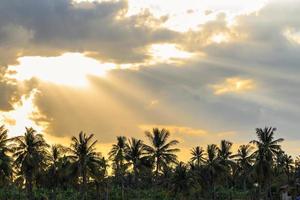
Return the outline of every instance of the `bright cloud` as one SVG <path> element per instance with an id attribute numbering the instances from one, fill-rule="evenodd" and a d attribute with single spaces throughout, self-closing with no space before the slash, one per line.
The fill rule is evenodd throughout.
<path id="1" fill-rule="evenodd" d="M 214 90 L 214 94 L 217 95 L 221 95 L 229 93 L 238 93 L 247 91 L 252 90 L 255 88 L 255 84 L 253 80 L 249 79 L 242 79 L 238 77 L 233 77 L 235 78 L 227 78 L 223 83 L 212 85 L 212 87 Z"/>
<path id="2" fill-rule="evenodd" d="M 33 103 L 35 96 L 38 91 L 37 90 L 33 90 L 30 94 L 29 96 L 25 95 L 23 95 L 20 101 L 20 102 L 14 104 L 13 107 L 14 109 L 10 111 L 6 112 L 0 112 L 0 121 L 1 123 L 6 125 L 6 127 L 9 131 L 9 135 L 12 136 L 17 136 L 21 134 L 25 131 L 25 127 L 32 127 L 38 131 L 40 132 L 43 130 L 43 126 L 40 125 L 42 124 L 37 124 L 34 119 L 34 118 L 41 117 L 39 116 L 40 114 L 38 109 Z"/>
<path id="3" fill-rule="evenodd" d="M 177 31 L 187 31 L 192 29 L 194 30 L 199 28 L 199 25 L 203 24 L 210 20 L 214 19 L 218 13 L 223 12 L 227 14 L 228 18 L 228 22 L 234 21 L 234 17 L 241 14 L 245 14 L 256 11 L 263 7 L 266 4 L 267 0 L 259 0 L 255 1 L 251 0 L 244 0 L 240 1 L 232 0 L 221 1 L 217 0 L 205 0 L 201 1 L 189 0 L 181 1 L 183 0 L 154 0 L 150 1 L 146 0 L 129 0 L 129 8 L 128 15 L 137 14 L 143 10 L 147 9 L 157 17 L 167 15 L 168 19 L 164 25 L 167 27 Z"/>
<path id="4" fill-rule="evenodd" d="M 87 75 L 93 75 L 101 77 L 104 77 L 107 71 L 116 68 L 116 65 L 112 63 L 102 63 L 94 59 L 86 57 L 84 55 L 77 53 L 67 53 L 57 57 L 41 57 L 37 56 L 31 57 L 22 57 L 18 59 L 20 64 L 13 66 L 9 66 L 8 71 L 15 72 L 8 74 L 9 78 L 15 78 L 19 81 L 29 80 L 33 78 L 39 79 L 43 81 L 71 86 L 85 86 L 88 84 Z"/>
<path id="5" fill-rule="evenodd" d="M 286 38 L 291 42 L 293 43 L 300 44 L 300 31 L 296 31 L 296 30 L 292 28 L 287 28 L 289 29 L 286 29 L 283 33 Z"/>
<path id="6" fill-rule="evenodd" d="M 190 58 L 194 56 L 194 54 L 180 49 L 174 44 L 154 44 L 152 45 L 151 46 L 149 52 L 152 57 L 150 61 L 150 63 L 157 63 L 161 62 L 166 63 L 180 63 L 181 61 L 182 60 Z"/>

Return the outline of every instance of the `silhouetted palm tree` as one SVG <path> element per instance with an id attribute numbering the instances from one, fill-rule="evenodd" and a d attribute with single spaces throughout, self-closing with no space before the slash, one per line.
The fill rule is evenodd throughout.
<path id="1" fill-rule="evenodd" d="M 48 145 L 41 134 L 37 134 L 33 128 L 26 128 L 26 132 L 25 132 L 24 136 L 20 136 L 15 138 L 16 146 L 14 149 L 15 165 L 19 168 L 25 179 L 26 183 L 26 187 L 29 200 L 33 199 L 33 183 L 36 176 L 46 165 L 46 160 L 48 153 L 47 149 Z"/>
<path id="2" fill-rule="evenodd" d="M 257 149 L 254 153 L 255 156 L 256 154 L 256 159 L 255 168 L 259 178 L 260 184 L 261 185 L 263 184 L 268 187 L 268 190 L 270 198 L 272 198 L 271 190 L 272 172 L 272 168 L 276 154 L 278 154 L 281 150 L 281 146 L 278 144 L 284 140 L 281 138 L 274 140 L 274 133 L 276 130 L 276 128 L 270 127 L 265 127 L 264 129 L 258 128 L 257 127 L 256 132 L 258 139 L 259 140 L 252 140 L 251 143 L 255 144 L 257 148 Z"/>
<path id="3" fill-rule="evenodd" d="M 207 152 L 206 169 L 208 172 L 210 184 L 210 188 L 212 191 L 212 198 L 213 200 L 216 198 L 215 191 L 215 184 L 217 177 L 218 174 L 224 171 L 224 169 L 220 162 L 220 159 L 218 159 L 218 149 L 217 145 L 213 144 L 207 146 Z"/>
<path id="4" fill-rule="evenodd" d="M 96 165 L 100 163 L 98 162 L 101 162 L 100 153 L 96 152 L 96 148 L 95 146 L 97 142 L 97 140 L 93 140 L 93 134 L 88 135 L 84 134 L 86 133 L 80 132 L 78 138 L 74 137 L 72 137 L 72 141 L 71 146 L 69 150 L 71 154 L 69 157 L 73 160 L 79 171 L 81 178 L 82 176 L 82 181 L 81 194 L 83 199 L 86 199 L 87 181 L 88 176 L 91 169 L 93 169 L 95 164 Z"/>
<path id="5" fill-rule="evenodd" d="M 56 144 L 54 145 L 52 145 L 50 149 L 49 160 L 49 165 L 48 174 L 51 179 L 49 180 L 50 184 L 50 186 L 54 188 L 58 187 L 60 175 L 59 172 L 62 159 L 62 158 L 67 151 L 67 148 L 62 146 L 63 145 Z"/>
<path id="6" fill-rule="evenodd" d="M 290 181 L 291 173 L 293 172 L 294 166 L 294 161 L 292 157 L 292 156 L 285 154 L 284 153 L 283 160 L 283 165 L 284 163 L 283 168 L 284 172 L 287 176 L 288 184 Z"/>
<path id="7" fill-rule="evenodd" d="M 171 190 L 175 196 L 176 196 L 180 199 L 185 199 L 186 196 L 188 196 L 190 188 L 191 179 L 187 166 L 182 162 L 180 162 L 176 167 L 173 174 L 171 178 Z"/>
<path id="8" fill-rule="evenodd" d="M 8 138 L 8 133 L 7 128 L 6 130 L 4 126 L 0 126 L 0 185 L 2 185 L 3 186 L 6 182 L 11 180 L 13 172 L 12 167 L 12 160 L 10 156 L 9 157 L 9 153 L 12 153 L 12 150 L 11 139 Z"/>
<path id="9" fill-rule="evenodd" d="M 126 137 L 122 136 L 118 136 L 117 139 L 117 144 L 113 144 L 113 146 L 110 152 L 109 153 L 109 157 L 112 161 L 113 159 L 115 170 L 115 175 L 118 181 L 121 185 L 122 200 L 123 198 L 124 200 L 124 178 L 127 167 L 126 162 L 125 164 L 126 150 Z"/>
<path id="10" fill-rule="evenodd" d="M 146 136 L 150 141 L 149 145 L 145 145 L 142 141 L 134 138 L 127 141 L 125 137 L 120 136 L 109 153 L 109 157 L 113 162 L 114 177 L 107 174 L 108 161 L 96 151 L 96 140 L 93 139 L 93 135 L 87 135 L 81 131 L 78 137 L 73 137 L 70 149 L 59 145 L 52 145 L 50 149 L 42 135 L 31 128 L 26 128 L 25 135 L 10 139 L 5 128 L 1 125 L 0 130 L 0 199 L 60 199 L 108 199 L 110 193 L 113 199 L 118 198 L 118 192 L 121 186 L 122 199 L 125 200 L 124 192 L 126 188 L 129 199 L 140 199 L 144 197 L 148 199 L 175 199 L 179 200 L 200 199 L 224 199 L 226 194 L 230 195 L 230 199 L 236 199 L 238 193 L 239 199 L 247 199 L 251 194 L 254 199 L 262 198 L 261 194 L 265 195 L 264 199 L 272 200 L 272 193 L 279 195 L 280 184 L 287 184 L 297 189 L 297 185 L 300 184 L 300 157 L 296 158 L 295 165 L 293 158 L 282 150 L 280 144 L 284 139 L 274 139 L 275 128 L 255 129 L 258 139 L 251 141 L 254 146 L 250 144 L 240 146 L 236 155 L 232 152 L 233 144 L 226 140 L 221 140 L 220 146 L 213 144 L 208 145 L 206 151 L 198 146 L 191 150 L 192 158 L 187 164 L 182 162 L 177 163 L 176 152 L 180 150 L 174 147 L 179 141 L 170 140 L 170 133 L 165 129 L 154 128 L 152 132 L 146 132 Z M 27 198 L 23 194 L 24 182 L 26 191 Z M 130 166 L 133 172 L 128 172 Z M 243 187 L 244 192 L 240 192 Z"/>
<path id="11" fill-rule="evenodd" d="M 192 157 L 191 156 L 191 161 L 192 163 L 196 163 L 196 166 L 199 168 L 201 164 L 203 164 L 206 160 L 204 156 L 205 156 L 205 152 L 202 147 L 196 146 L 198 147 L 194 147 L 191 151 Z"/>
<path id="12" fill-rule="evenodd" d="M 224 140 L 221 140 L 220 147 L 218 149 L 218 156 L 220 160 L 221 164 L 222 164 L 227 167 L 233 164 L 232 157 L 233 159 L 232 150 L 231 152 L 232 144 L 232 143 L 228 141 Z"/>
<path id="13" fill-rule="evenodd" d="M 255 159 L 253 154 L 252 153 L 253 147 L 248 144 L 246 145 L 241 145 L 238 150 L 238 152 L 235 156 L 234 154 L 235 159 L 237 162 L 239 175 L 242 177 L 243 183 L 243 188 L 245 192 L 246 190 L 246 184 L 250 174 L 251 168 Z"/>
<path id="14" fill-rule="evenodd" d="M 100 191 L 102 187 L 103 189 L 107 187 L 107 183 L 105 181 L 107 174 L 108 162 L 103 156 L 100 161 L 97 165 L 93 165 L 93 167 L 91 170 L 91 176 L 93 180 L 94 184 L 96 187 L 96 195 L 98 200 L 102 199 L 101 197 L 101 193 Z"/>
<path id="15" fill-rule="evenodd" d="M 138 170 L 138 166 L 140 163 L 141 159 L 145 152 L 145 147 L 142 141 L 134 138 L 130 138 L 132 139 L 128 141 L 128 144 L 126 144 L 126 160 L 130 162 L 131 163 L 133 167 L 134 177 L 135 185 L 137 182 Z"/>
<path id="16" fill-rule="evenodd" d="M 150 145 L 145 145 L 145 149 L 147 152 L 148 156 L 152 157 L 153 158 L 156 165 L 155 172 L 156 177 L 158 176 L 159 172 L 163 166 L 166 166 L 171 163 L 176 163 L 177 161 L 177 157 L 175 153 L 179 151 L 179 149 L 175 148 L 170 148 L 173 146 L 179 143 L 178 142 L 177 140 L 171 140 L 169 143 L 168 141 L 170 134 L 168 130 L 164 129 L 153 128 L 152 133 L 147 131 L 146 133 L 145 133 L 150 142 Z"/>
<path id="17" fill-rule="evenodd" d="M 220 145 L 220 146 L 218 149 L 218 158 L 221 165 L 223 166 L 224 170 L 220 172 L 220 175 L 224 175 L 222 177 L 224 178 L 225 182 L 225 187 L 230 188 L 231 186 L 229 181 L 231 177 L 233 174 L 232 172 L 234 171 L 235 163 L 232 159 L 233 157 L 231 149 L 232 147 L 232 143 L 229 141 L 225 140 L 221 140 Z"/>

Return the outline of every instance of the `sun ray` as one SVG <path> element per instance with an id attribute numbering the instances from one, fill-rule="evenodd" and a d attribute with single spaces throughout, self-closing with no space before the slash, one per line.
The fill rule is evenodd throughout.
<path id="1" fill-rule="evenodd" d="M 42 131 L 44 127 L 40 124 L 38 124 L 31 118 L 35 115 L 39 114 L 38 108 L 33 103 L 35 96 L 38 92 L 37 90 L 32 90 L 30 94 L 28 95 L 22 95 L 21 100 L 13 105 L 13 110 L 6 112 L 0 112 L 0 118 L 1 124 L 5 124 L 6 127 L 9 131 L 9 135 L 12 136 L 16 136 L 20 135 L 25 131 L 25 127 L 31 127 L 40 132 Z"/>

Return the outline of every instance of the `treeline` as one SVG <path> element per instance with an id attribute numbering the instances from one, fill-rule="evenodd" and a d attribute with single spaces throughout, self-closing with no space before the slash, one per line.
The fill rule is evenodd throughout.
<path id="1" fill-rule="evenodd" d="M 299 194 L 298 187 L 300 175 L 300 164 L 299 159 L 294 160 L 282 150 L 280 144 L 284 140 L 274 138 L 275 128 L 269 127 L 256 129 L 257 140 L 253 140 L 248 144 L 241 145 L 236 153 L 233 153 L 231 141 L 222 140 L 219 145 L 211 144 L 204 148 L 198 146 L 191 149 L 191 157 L 188 163 L 179 162 L 176 153 L 180 150 L 176 147 L 178 140 L 171 140 L 169 130 L 155 128 L 150 132 L 146 132 L 147 142 L 138 139 L 119 136 L 109 153 L 108 158 L 104 158 L 95 146 L 97 142 L 91 134 L 79 133 L 78 137 L 72 137 L 70 146 L 54 145 L 50 146 L 41 135 L 31 128 L 26 128 L 24 135 L 8 139 L 8 131 L 1 125 L 0 130 L 0 200 L 6 200 L 26 199 L 30 200 L 39 199 L 68 200 L 81 199 L 85 200 L 90 199 L 102 200 L 117 199 L 137 199 L 141 200 L 164 199 L 192 200 L 203 199 L 279 199 L 281 193 L 295 197 Z M 112 171 L 110 176 L 107 171 L 110 166 Z"/>

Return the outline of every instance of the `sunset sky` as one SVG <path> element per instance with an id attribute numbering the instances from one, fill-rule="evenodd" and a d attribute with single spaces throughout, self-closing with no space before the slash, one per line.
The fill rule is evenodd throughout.
<path id="1" fill-rule="evenodd" d="M 189 149 L 197 145 L 205 146 L 209 143 L 218 143 L 222 139 L 227 139 L 238 145 L 246 143 L 255 137 L 255 127 L 274 126 L 278 128 L 276 136 L 285 138 L 283 145 L 286 151 L 294 156 L 300 154 L 300 16 L 300 0 L 294 0 L 149 0 L 102 0 L 98 1 L 82 0 L 0 0 L 0 123 L 7 126 L 10 136 L 23 135 L 26 126 L 32 126 L 44 135 L 49 143 L 62 143 L 67 145 L 71 136 L 78 134 L 81 130 L 95 135 L 99 142 L 99 150 L 105 154 L 119 135 L 145 139 L 144 131 L 154 127 L 167 128 L 171 133 L 173 138 L 180 141 L 180 159 L 188 160 Z"/>

